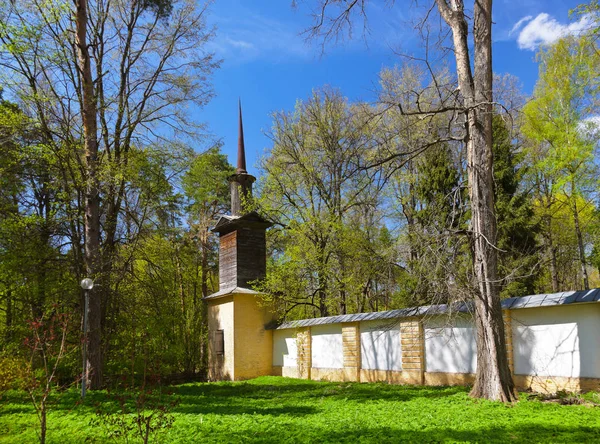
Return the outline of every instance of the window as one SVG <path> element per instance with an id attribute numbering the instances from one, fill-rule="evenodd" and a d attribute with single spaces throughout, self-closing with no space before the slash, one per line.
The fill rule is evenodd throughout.
<path id="1" fill-rule="evenodd" d="M 215 352 L 217 356 L 223 356 L 224 354 L 224 330 L 216 330 L 214 336 L 214 344 Z"/>

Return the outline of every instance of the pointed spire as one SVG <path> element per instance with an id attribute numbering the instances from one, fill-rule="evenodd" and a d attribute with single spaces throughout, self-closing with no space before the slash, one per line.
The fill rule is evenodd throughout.
<path id="1" fill-rule="evenodd" d="M 239 124 L 238 147 L 238 154 L 236 174 L 247 174 L 246 165 L 245 153 L 244 140 L 243 129 L 242 116 L 241 99 L 239 99 Z"/>

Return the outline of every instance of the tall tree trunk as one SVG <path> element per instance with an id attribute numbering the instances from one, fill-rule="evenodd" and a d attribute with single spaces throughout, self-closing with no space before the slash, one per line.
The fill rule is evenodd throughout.
<path id="1" fill-rule="evenodd" d="M 8 288 L 6 296 L 5 327 L 5 340 L 8 344 L 12 339 L 13 323 L 13 309 L 12 311 L 13 306 L 12 289 Z"/>
<path id="2" fill-rule="evenodd" d="M 547 240 L 548 244 L 548 250 L 550 257 L 550 268 L 552 284 L 552 289 L 555 293 L 559 291 L 559 283 L 558 274 L 557 259 L 556 248 L 553 244 L 551 235 Z"/>
<path id="3" fill-rule="evenodd" d="M 467 132 L 466 138 L 469 190 L 472 214 L 471 218 L 474 258 L 474 269 L 478 287 L 475 303 L 475 320 L 477 331 L 477 369 L 475 383 L 470 396 L 510 402 L 517 399 L 508 363 L 497 275 L 496 224 L 494 209 L 492 154 L 492 52 L 491 48 L 492 0 L 477 0 L 474 4 L 474 76 L 471 69 L 468 41 L 468 27 L 462 2 L 452 0 L 450 6 L 447 0 L 436 0 L 442 17 L 452 30 L 458 80 L 465 107 Z"/>
<path id="4" fill-rule="evenodd" d="M 101 300 L 99 288 L 102 289 L 102 282 L 98 282 L 100 246 L 100 210 L 98 167 L 97 115 L 97 109 L 91 67 L 91 62 L 87 40 L 88 13 L 87 0 L 76 0 L 76 45 L 78 60 L 78 65 L 82 88 L 82 109 L 84 140 L 86 184 L 85 209 L 85 262 L 87 275 L 97 281 L 94 289 L 90 290 L 88 313 L 88 346 L 87 361 L 89 389 L 99 389 L 102 384 L 102 369 L 103 365 L 101 347 Z"/>
<path id="5" fill-rule="evenodd" d="M 578 246 L 579 258 L 583 282 L 584 290 L 589 290 L 589 281 L 587 271 L 587 266 L 585 257 L 585 253 L 582 234 L 580 224 L 577 203 L 577 199 L 575 191 L 575 184 L 573 180 L 571 185 L 573 194 L 572 199 L 572 205 L 574 224 L 577 238 Z"/>

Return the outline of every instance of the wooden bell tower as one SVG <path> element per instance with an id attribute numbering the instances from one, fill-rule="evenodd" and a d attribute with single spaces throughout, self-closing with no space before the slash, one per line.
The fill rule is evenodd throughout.
<path id="1" fill-rule="evenodd" d="M 264 278 L 266 274 L 266 229 L 273 225 L 254 211 L 245 211 L 252 199 L 252 185 L 257 178 L 247 173 L 245 155 L 241 103 L 239 107 L 239 128 L 237 166 L 235 174 L 229 177 L 231 196 L 231 215 L 222 215 L 213 229 L 219 236 L 219 291 L 205 298 L 208 307 L 209 347 L 209 380 L 233 380 L 246 379 L 270 374 L 272 367 L 272 333 L 264 327 L 273 320 L 270 311 L 261 303 L 260 294 L 251 288 L 253 282 Z"/>

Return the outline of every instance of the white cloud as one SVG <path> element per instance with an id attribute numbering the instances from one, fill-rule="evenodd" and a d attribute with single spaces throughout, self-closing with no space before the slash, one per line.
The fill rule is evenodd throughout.
<path id="1" fill-rule="evenodd" d="M 275 13 L 268 12 L 256 12 L 241 2 L 233 0 L 224 0 L 215 4 L 215 11 L 210 18 L 212 24 L 217 26 L 216 38 L 209 43 L 209 47 L 219 57 L 224 58 L 227 62 L 239 64 L 265 59 L 274 62 L 299 59 L 304 60 L 318 58 L 321 54 L 321 39 L 317 38 L 307 43 L 304 31 L 311 26 L 312 20 L 310 16 L 311 10 L 307 7 L 292 11 Z M 411 19 L 407 11 L 401 8 L 391 8 L 375 2 L 369 2 L 367 14 L 369 18 L 367 35 L 363 35 L 362 18 L 357 18 L 351 39 L 343 39 L 326 45 L 326 52 L 365 50 L 365 39 L 370 49 L 389 51 L 389 47 L 396 47 L 413 39 L 412 28 L 398 25 L 405 23 Z"/>
<path id="2" fill-rule="evenodd" d="M 509 32 L 508 35 L 510 36 L 515 32 L 520 29 L 522 25 L 526 22 L 531 20 L 533 17 L 534 16 L 529 15 L 520 19 L 512 28 Z"/>
<path id="3" fill-rule="evenodd" d="M 524 22 L 528 22 L 519 33 L 517 40 L 518 45 L 520 49 L 535 50 L 539 45 L 552 43 L 564 36 L 571 35 L 576 35 L 588 29 L 591 24 L 591 19 L 587 16 L 583 16 L 579 21 L 568 24 L 560 24 L 557 20 L 546 13 L 540 13 L 535 18 L 525 17 L 518 21 L 511 31 L 511 33 L 519 28 Z"/>
<path id="4" fill-rule="evenodd" d="M 288 23 L 257 14 L 248 10 L 243 9 L 233 16 L 225 16 L 216 14 L 212 17 L 218 27 L 215 39 L 209 43 L 210 49 L 216 53 L 217 57 L 221 57 L 230 62 L 237 63 L 243 63 L 263 58 L 267 58 L 276 61 L 289 58 L 306 58 L 313 55 L 300 34 L 301 29 Z"/>
<path id="5" fill-rule="evenodd" d="M 585 118 L 579 124 L 579 130 L 581 134 L 590 139 L 595 139 L 597 142 L 600 138 L 600 115 L 593 115 Z"/>
<path id="6" fill-rule="evenodd" d="M 255 45 L 253 43 L 242 40 L 236 40 L 229 38 L 225 38 L 223 42 L 235 48 L 238 48 L 244 50 L 251 50 L 255 49 Z"/>

